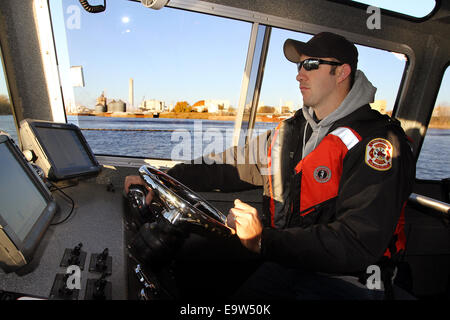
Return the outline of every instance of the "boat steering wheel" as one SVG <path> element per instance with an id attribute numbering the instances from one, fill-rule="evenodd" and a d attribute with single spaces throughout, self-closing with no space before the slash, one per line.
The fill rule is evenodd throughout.
<path id="1" fill-rule="evenodd" d="M 226 225 L 226 216 L 207 201 L 190 189 L 169 175 L 149 165 L 144 165 L 139 168 L 139 173 L 145 184 L 153 190 L 155 195 L 152 201 L 158 203 L 163 209 L 160 215 L 167 221 L 173 225 L 197 233 L 207 235 L 215 235 L 228 237 L 234 234 L 233 230 Z"/>

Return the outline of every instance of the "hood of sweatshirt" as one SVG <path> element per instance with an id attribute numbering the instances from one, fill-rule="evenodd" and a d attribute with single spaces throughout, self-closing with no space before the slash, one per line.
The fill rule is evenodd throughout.
<path id="1" fill-rule="evenodd" d="M 320 121 L 316 122 L 313 117 L 314 112 L 313 109 L 307 106 L 303 106 L 302 111 L 307 123 L 304 131 L 303 142 L 303 148 L 302 159 L 313 150 L 314 150 L 328 132 L 331 126 L 338 120 L 348 115 L 363 106 L 374 101 L 375 94 L 377 89 L 375 88 L 361 70 L 357 70 L 355 74 L 355 81 L 351 89 L 338 108 Z M 312 129 L 312 133 L 307 142 L 306 140 L 306 131 L 308 124 Z"/>

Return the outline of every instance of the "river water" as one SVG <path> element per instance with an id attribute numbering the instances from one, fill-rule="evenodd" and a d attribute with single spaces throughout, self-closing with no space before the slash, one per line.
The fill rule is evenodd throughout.
<path id="1" fill-rule="evenodd" d="M 120 118 L 81 116 L 68 116 L 68 122 L 75 124 L 82 129 L 83 134 L 95 154 L 129 156 L 178 160 L 185 160 L 199 157 L 205 152 L 220 152 L 231 145 L 234 126 L 234 121 L 219 121 L 180 119 Z M 437 180 L 450 177 L 450 130 L 444 129 L 428 129 L 417 164 L 417 178 Z M 0 116 L 0 129 L 5 130 L 17 141 L 17 135 L 12 116 Z M 278 123 L 257 122 L 255 134 L 274 128 Z M 245 136 L 246 131 L 242 131 L 241 136 Z"/>

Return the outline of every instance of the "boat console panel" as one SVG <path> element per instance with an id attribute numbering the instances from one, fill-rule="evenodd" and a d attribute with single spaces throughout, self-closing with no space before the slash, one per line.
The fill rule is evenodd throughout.
<path id="1" fill-rule="evenodd" d="M 19 149 L 8 135 L 0 134 L 0 190 L 2 190 L 0 194 L 0 268 L 7 272 L 14 272 L 28 264 L 33 259 L 37 248 L 45 232 L 57 209 L 56 203 L 46 186 L 33 168 L 25 159 Z"/>
<path id="2" fill-rule="evenodd" d="M 6 290 L 44 298 L 57 299 L 74 299 L 71 295 L 58 294 L 59 289 L 65 290 L 64 285 L 72 284 L 72 289 L 79 290 L 76 299 L 81 300 L 86 299 L 88 284 L 93 281 L 107 281 L 111 286 L 111 299 L 127 299 L 126 262 L 125 233 L 122 210 L 124 198 L 121 193 L 108 191 L 107 185 L 96 183 L 95 179 L 70 180 L 57 186 L 69 197 L 74 201 L 74 207 L 71 216 L 65 221 L 73 206 L 65 195 L 57 191 L 53 191 L 54 198 L 60 207 L 37 249 L 36 257 L 26 267 L 15 273 L 4 273 L 0 269 L 0 288 Z M 110 274 L 106 274 L 90 267 L 92 258 L 103 253 L 107 248 L 110 259 Z M 80 250 L 80 257 L 75 254 L 65 257 L 67 250 L 75 250 L 78 245 Z M 70 258 L 70 263 L 64 263 Z M 98 260 L 94 260 L 94 267 Z"/>

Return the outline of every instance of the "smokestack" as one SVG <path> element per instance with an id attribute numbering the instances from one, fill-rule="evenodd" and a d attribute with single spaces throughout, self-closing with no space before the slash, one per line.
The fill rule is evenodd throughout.
<path id="1" fill-rule="evenodd" d="M 128 111 L 135 111 L 134 108 L 134 91 L 133 78 L 130 78 L 129 83 L 129 102 L 130 110 Z"/>

